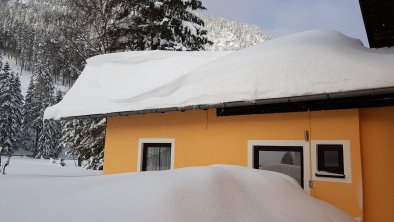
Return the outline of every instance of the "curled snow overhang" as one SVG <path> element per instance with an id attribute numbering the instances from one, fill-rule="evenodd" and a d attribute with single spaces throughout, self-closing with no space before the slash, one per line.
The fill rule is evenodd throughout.
<path id="1" fill-rule="evenodd" d="M 334 31 L 311 31 L 280 38 L 236 52 L 169 52 L 157 51 L 145 52 L 130 52 L 100 56 L 89 60 L 87 66 L 78 80 L 60 103 L 46 110 L 44 118 L 55 119 L 77 117 L 95 117 L 121 115 L 129 115 L 156 112 L 182 111 L 192 109 L 200 109 L 282 103 L 298 101 L 329 100 L 341 96 L 347 98 L 361 98 L 363 93 L 374 96 L 381 95 L 393 95 L 394 79 L 394 49 L 369 49 L 364 47 L 361 42 Z"/>

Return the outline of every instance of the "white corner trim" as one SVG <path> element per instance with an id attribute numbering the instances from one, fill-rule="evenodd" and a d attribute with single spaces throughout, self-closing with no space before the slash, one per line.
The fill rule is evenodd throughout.
<path id="1" fill-rule="evenodd" d="M 350 141 L 348 140 L 312 140 L 311 145 L 312 143 L 311 150 L 312 172 L 312 179 L 318 181 L 338 182 L 343 183 L 352 183 L 351 159 L 350 154 Z M 317 178 L 316 173 L 318 173 L 317 166 L 317 160 L 318 162 L 317 153 L 317 145 L 319 144 L 338 144 L 343 146 L 343 150 L 344 170 L 345 178 L 336 178 L 322 177 L 318 177 Z"/>
<path id="2" fill-rule="evenodd" d="M 303 159 L 304 189 L 307 193 L 310 193 L 309 183 L 310 177 L 310 160 L 309 143 L 303 140 L 249 140 L 248 143 L 248 166 L 249 168 L 253 168 L 254 153 L 254 146 L 298 146 L 303 147 Z"/>
<path id="3" fill-rule="evenodd" d="M 174 168 L 175 147 L 175 139 L 173 138 L 140 138 L 138 144 L 138 155 L 137 168 L 137 172 L 141 172 L 142 166 L 142 158 L 143 153 L 142 151 L 144 142 L 145 143 L 170 143 L 171 145 L 171 164 L 170 169 L 173 170 Z"/>

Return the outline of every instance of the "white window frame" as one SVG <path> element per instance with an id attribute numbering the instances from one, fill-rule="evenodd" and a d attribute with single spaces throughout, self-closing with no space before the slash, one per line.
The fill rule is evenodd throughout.
<path id="1" fill-rule="evenodd" d="M 167 143 L 171 144 L 171 163 L 170 170 L 173 170 L 174 168 L 175 147 L 175 139 L 173 138 L 141 138 L 143 139 L 139 139 L 138 146 L 138 155 L 137 168 L 137 172 L 141 172 L 142 171 L 143 157 L 143 148 L 145 143 Z"/>
<path id="2" fill-rule="evenodd" d="M 350 152 L 351 154 L 350 147 L 350 141 L 348 140 L 312 140 L 311 144 L 312 144 L 311 154 L 312 166 L 312 179 L 316 181 L 326 181 L 331 182 L 348 183 L 352 183 L 351 159 Z M 333 178 L 321 176 L 316 176 L 316 173 L 323 174 L 324 176 L 324 173 L 319 173 L 318 168 L 318 160 L 317 145 L 320 145 L 318 144 L 322 145 L 326 144 L 331 145 L 341 145 L 343 146 L 343 150 L 344 172 L 345 178 Z"/>
<path id="3" fill-rule="evenodd" d="M 309 180 L 310 182 L 310 166 L 309 143 L 303 140 L 249 140 L 248 143 L 248 166 L 249 168 L 253 168 L 254 155 L 254 147 L 257 146 L 294 146 L 303 147 L 303 171 L 304 176 L 303 180 L 304 184 L 304 190 L 308 193 L 310 193 Z"/>

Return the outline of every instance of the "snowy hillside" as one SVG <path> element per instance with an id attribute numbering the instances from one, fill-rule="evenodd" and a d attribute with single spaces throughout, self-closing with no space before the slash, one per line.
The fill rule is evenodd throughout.
<path id="1" fill-rule="evenodd" d="M 21 68 L 13 58 L 9 57 L 6 55 L 2 56 L 2 57 L 4 65 L 7 61 L 9 64 L 11 69 L 14 73 L 19 75 L 21 83 L 21 87 L 22 95 L 25 96 L 27 91 L 32 73 L 29 71 L 28 71 L 21 69 Z"/>
<path id="2" fill-rule="evenodd" d="M 270 34 L 264 32 L 258 27 L 254 25 L 245 24 L 227 19 L 219 17 L 210 16 L 205 14 L 199 13 L 198 15 L 203 19 L 205 23 L 205 27 L 208 32 L 208 36 L 209 40 L 213 42 L 213 45 L 204 47 L 209 51 L 230 51 L 237 50 L 249 47 L 266 41 L 272 38 Z"/>
<path id="3" fill-rule="evenodd" d="M 216 166 L 187 168 L 170 171 L 163 171 L 123 174 L 108 176 L 93 176 L 98 174 L 94 171 L 83 171 L 70 167 L 63 167 L 54 166 L 48 171 L 48 163 L 13 161 L 9 167 L 9 175 L 0 177 L 0 190 L 6 191 L 1 194 L 0 213 L 2 221 L 9 222 L 26 222 L 33 221 L 48 222 L 52 221 L 61 222 L 101 222 L 152 221 L 173 222 L 196 221 L 213 222 L 224 221 L 229 222 L 244 221 L 281 222 L 285 221 L 302 222 L 328 222 L 332 221 L 355 222 L 349 215 L 331 205 L 313 198 L 300 188 L 293 179 L 285 175 L 268 171 L 250 169 L 236 166 Z M 22 170 L 37 171 L 37 175 L 17 171 Z M 92 176 L 81 176 L 88 173 Z M 54 174 L 57 167 L 58 173 Z"/>
<path id="4" fill-rule="evenodd" d="M 30 81 L 32 75 L 31 71 L 29 71 L 22 69 L 15 59 L 7 55 L 3 55 L 2 57 L 4 65 L 7 61 L 9 64 L 11 69 L 14 73 L 19 75 L 21 83 L 21 91 L 23 96 L 26 96 L 26 94 Z M 55 83 L 55 91 L 56 91 L 60 90 L 63 94 L 67 92 L 69 88 L 66 86 L 64 86 L 60 83 Z"/>

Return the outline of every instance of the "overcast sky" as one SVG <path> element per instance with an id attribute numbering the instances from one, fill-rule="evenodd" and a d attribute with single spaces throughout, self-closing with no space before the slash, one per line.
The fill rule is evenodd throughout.
<path id="1" fill-rule="evenodd" d="M 346 35 L 360 39 L 368 46 L 367 39 L 359 5 L 358 0 L 202 0 L 204 4 L 208 9 L 207 13 L 211 15 L 223 17 L 249 24 L 254 24 L 260 27 L 265 31 L 276 37 L 312 29 L 328 29 L 337 30 L 346 34 Z"/>

